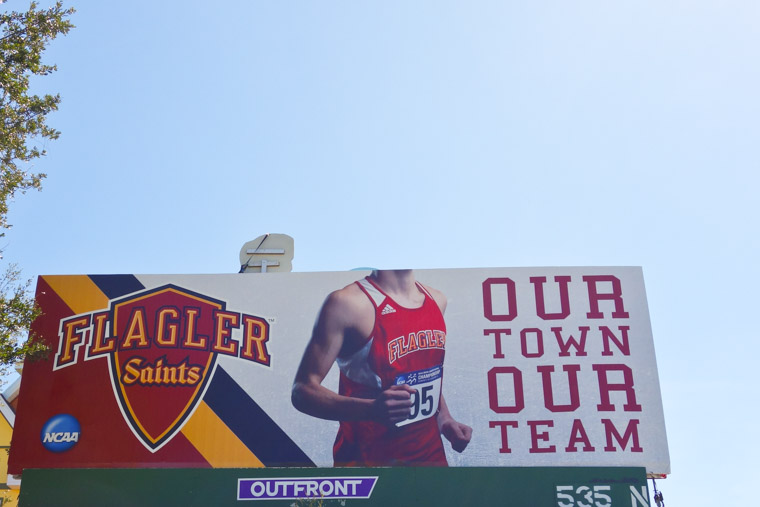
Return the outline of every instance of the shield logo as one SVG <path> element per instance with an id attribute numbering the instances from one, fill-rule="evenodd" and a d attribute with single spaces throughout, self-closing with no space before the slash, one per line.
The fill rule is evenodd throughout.
<path id="1" fill-rule="evenodd" d="M 110 314 L 111 332 L 117 344 L 109 357 L 110 369 L 114 391 L 122 413 L 135 435 L 151 452 L 155 452 L 174 437 L 194 411 L 201 400 L 215 369 L 217 355 L 211 344 L 216 313 L 225 311 L 225 303 L 173 285 L 165 286 L 132 295 L 111 302 Z"/>

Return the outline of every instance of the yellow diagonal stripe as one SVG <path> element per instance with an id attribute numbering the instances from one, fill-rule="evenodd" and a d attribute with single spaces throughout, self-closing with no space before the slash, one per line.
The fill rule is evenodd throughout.
<path id="1" fill-rule="evenodd" d="M 192 416 L 182 429 L 182 433 L 210 464 L 214 468 L 257 468 L 265 466 L 240 440 L 218 416 L 202 401 Z"/>
<path id="2" fill-rule="evenodd" d="M 48 275 L 42 277 L 45 281 L 58 295 L 75 314 L 79 314 L 108 308 L 109 299 L 87 275 Z"/>

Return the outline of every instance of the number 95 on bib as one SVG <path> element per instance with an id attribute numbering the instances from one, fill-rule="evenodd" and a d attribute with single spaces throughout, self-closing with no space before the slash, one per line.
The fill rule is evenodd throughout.
<path id="1" fill-rule="evenodd" d="M 395 424 L 399 427 L 429 418 L 436 414 L 438 410 L 440 398 L 442 377 L 442 364 L 428 369 L 411 372 L 398 375 L 395 380 L 396 385 L 408 385 L 417 391 L 411 395 L 412 406 L 409 417 L 405 420 Z"/>

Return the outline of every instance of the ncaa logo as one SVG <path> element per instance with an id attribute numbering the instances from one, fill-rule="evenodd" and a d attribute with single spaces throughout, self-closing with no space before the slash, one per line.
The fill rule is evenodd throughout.
<path id="1" fill-rule="evenodd" d="M 44 447 L 49 451 L 58 453 L 66 451 L 72 448 L 79 440 L 81 430 L 79 421 L 71 415 L 67 414 L 58 414 L 49 419 L 44 425 L 41 432 L 41 440 Z"/>

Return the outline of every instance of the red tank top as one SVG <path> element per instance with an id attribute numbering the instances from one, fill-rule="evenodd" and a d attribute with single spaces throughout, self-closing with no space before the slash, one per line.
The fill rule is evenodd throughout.
<path id="1" fill-rule="evenodd" d="M 444 319 L 436 302 L 424 287 L 417 283 L 418 289 L 426 296 L 420 308 L 405 308 L 394 301 L 368 277 L 356 282 L 375 306 L 375 324 L 371 335 L 364 347 L 349 358 L 337 360 L 340 370 L 340 395 L 373 399 L 382 391 L 393 385 L 406 383 L 416 389 L 410 418 L 394 426 L 388 426 L 372 421 L 341 421 L 334 447 L 335 466 L 447 466 L 446 459 L 436 418 L 439 405 L 445 348 L 446 331 Z"/>

